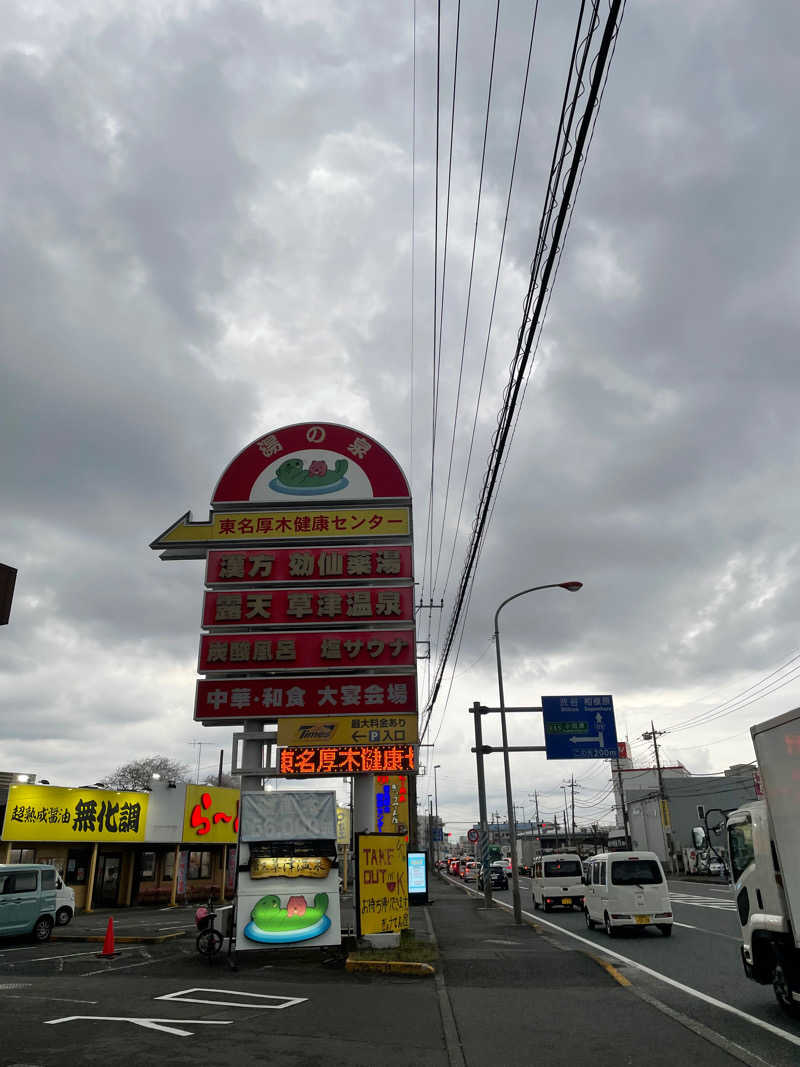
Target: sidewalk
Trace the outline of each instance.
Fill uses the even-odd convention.
[[[445,1033],[448,1013],[452,1013],[452,1040],[448,1042],[451,1065],[473,1065],[544,1062],[550,1067],[647,1063],[649,1067],[673,1067],[677,1063],[702,1063],[704,1067],[729,1067],[738,1061],[637,997],[589,954],[565,946],[526,923],[516,926],[509,912],[496,906],[487,911],[482,900],[436,877],[429,886],[432,903],[428,908],[441,956],[437,981]]]

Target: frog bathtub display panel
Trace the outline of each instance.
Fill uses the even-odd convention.
[[[352,428],[330,423],[305,423],[288,426],[269,432],[246,447],[232,462],[222,476],[213,495],[212,504],[287,502],[291,500],[308,502],[369,501],[382,499],[405,500],[410,497],[409,487],[398,464],[383,446],[362,432]]]
[[[338,876],[338,870],[333,870],[325,879],[313,878],[270,878],[253,880],[246,876],[240,882],[237,906],[237,951],[258,948],[302,944],[308,947],[339,945],[341,941],[341,927]]]

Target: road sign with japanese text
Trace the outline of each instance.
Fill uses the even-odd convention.
[[[543,696],[541,700],[547,759],[604,759],[617,758],[618,752],[613,702],[611,695],[589,696]]]

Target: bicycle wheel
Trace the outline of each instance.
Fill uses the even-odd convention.
[[[221,949],[223,944],[223,937],[220,932],[214,929],[202,931],[197,937],[196,942],[198,951],[201,955],[205,955],[210,958],[217,954]]]

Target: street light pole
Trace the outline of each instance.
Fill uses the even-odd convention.
[[[496,610],[494,618],[494,637],[496,648],[496,657],[499,697],[507,808],[511,853],[513,910],[515,923],[522,924],[522,914],[519,881],[516,838],[510,768],[502,670],[499,624],[499,615],[503,607],[511,601],[531,592],[552,588],[563,588],[571,592],[579,591],[583,583],[578,581],[570,581],[559,583],[552,583],[529,588],[512,595],[502,602]]]

